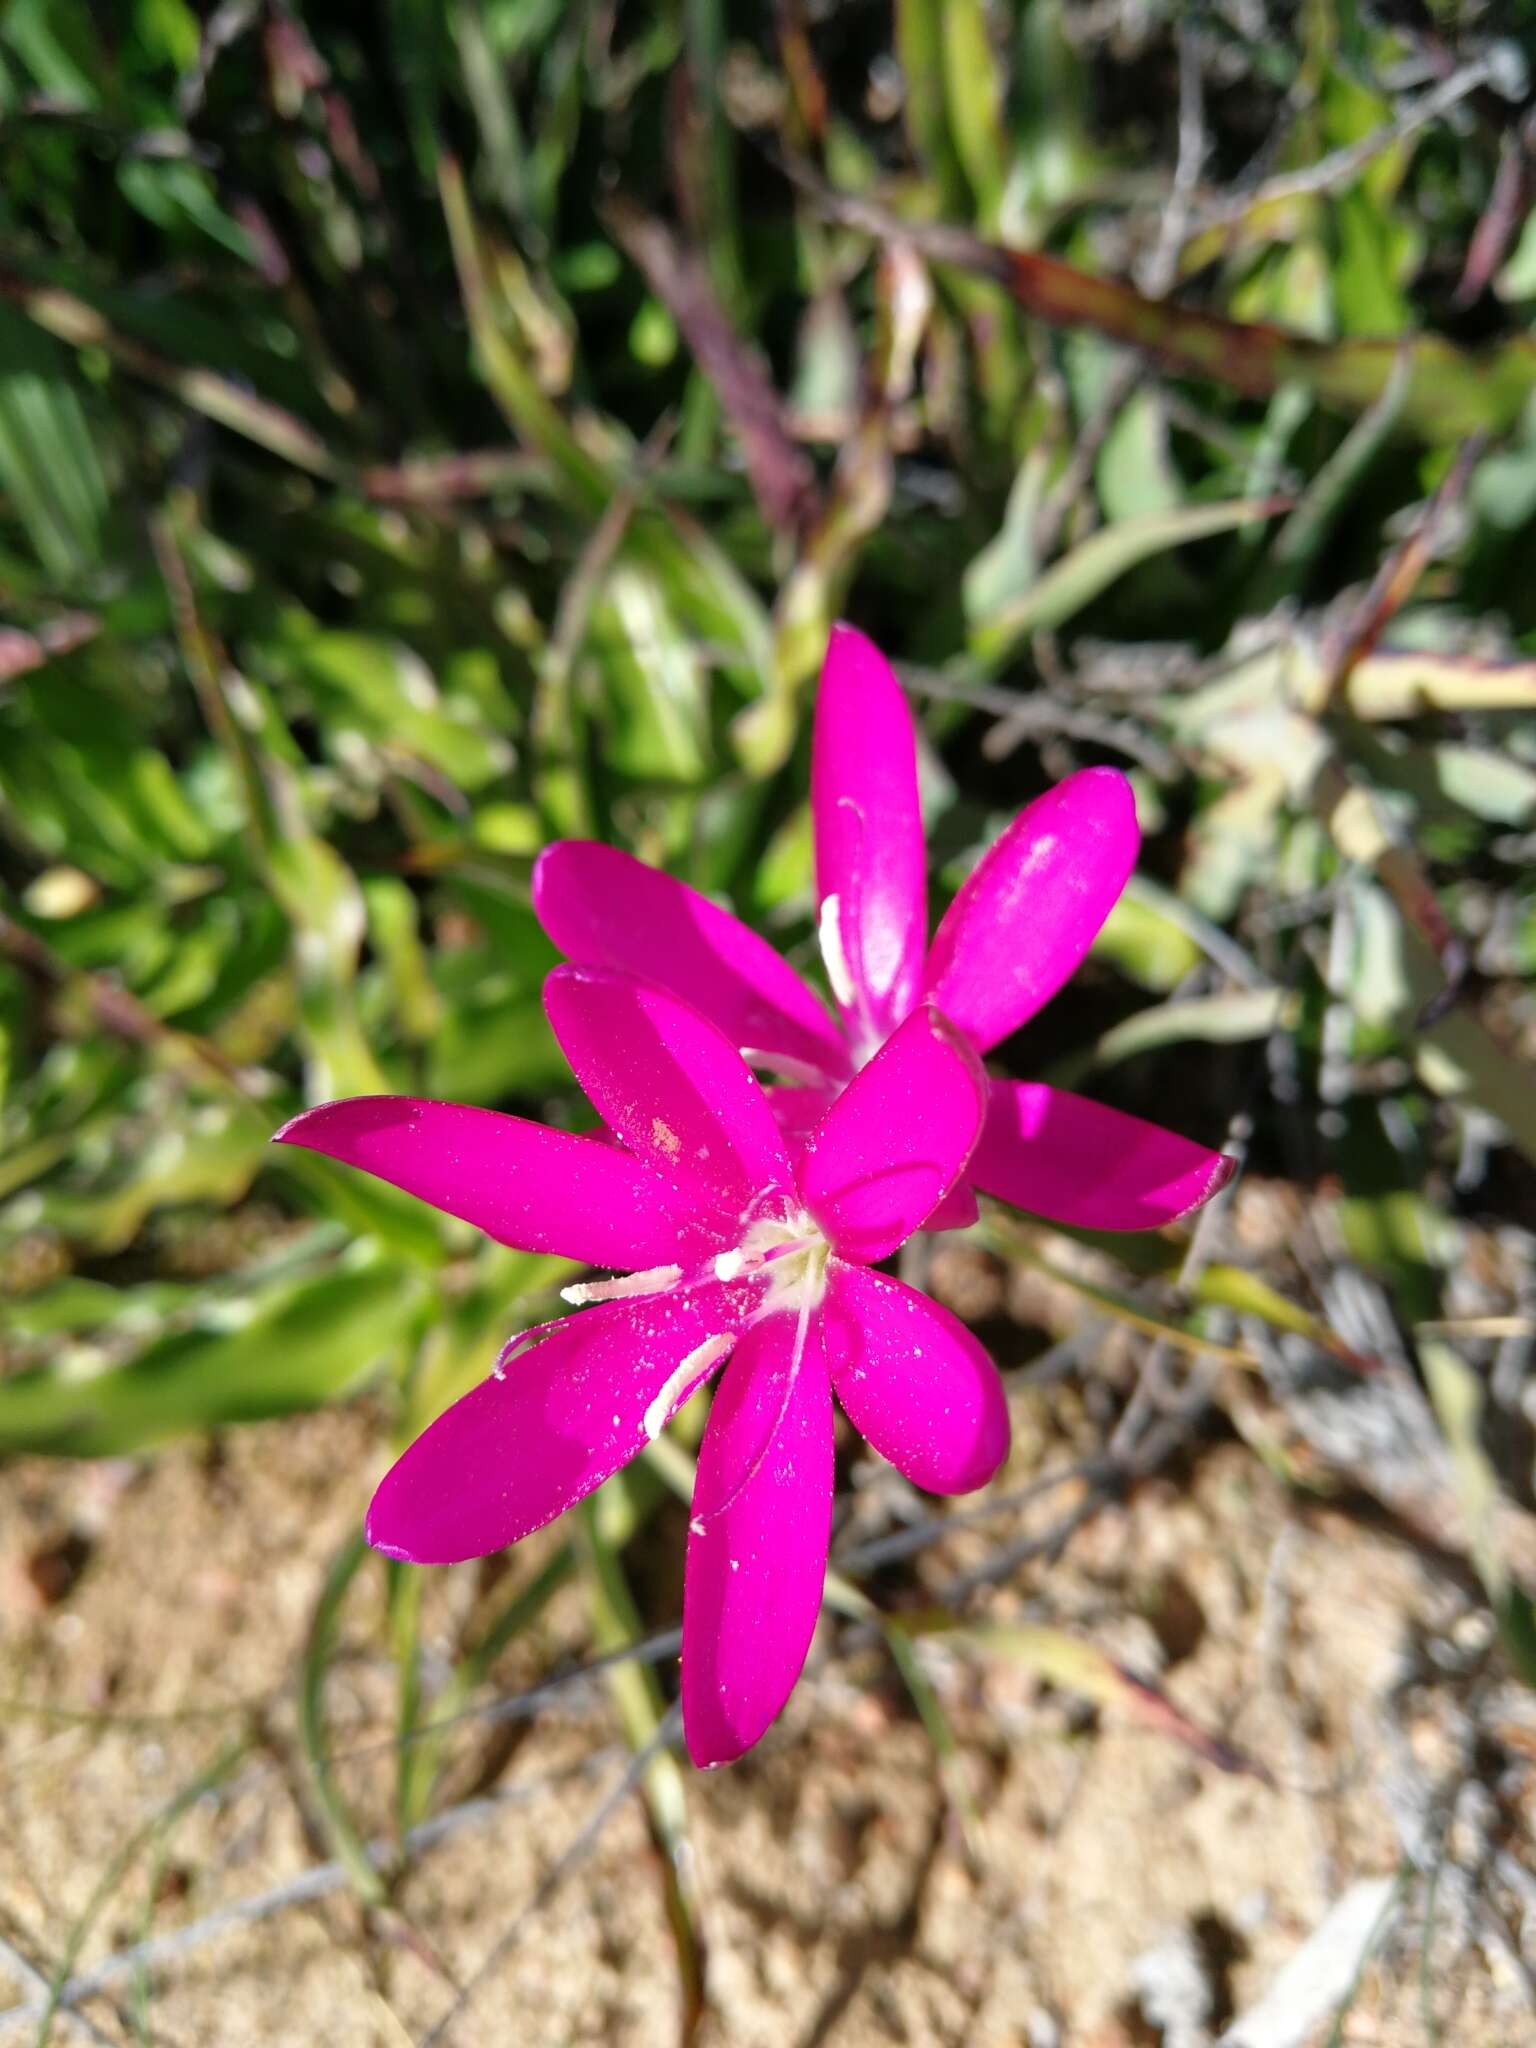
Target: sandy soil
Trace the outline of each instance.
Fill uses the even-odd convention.
[[[707,1953],[709,2048],[1145,2048],[1212,2048],[1358,1880],[1405,1875],[1399,1899],[1334,2038],[1355,2048],[1513,2048],[1536,2039],[1529,2001],[1536,1918],[1529,1878],[1536,1709],[1503,1673],[1466,1566],[1360,1495],[1309,1500],[1220,1432],[1079,1528],[1060,1560],[1029,1563],[988,1595],[984,1611],[1068,1628],[1155,1680],[1184,1713],[1270,1774],[1226,1773],[1118,1706],[1091,1706],[1005,1654],[927,1643],[921,1652],[957,1740],[948,1778],[884,1652],[825,1620],[808,1676],[772,1737],[742,1766],[687,1780],[688,1821]],[[296,1676],[320,1585],[383,1463],[378,1412],[365,1405],[116,1465],[15,1464],[4,1473],[0,1552],[0,2045],[36,2036],[17,2011],[67,1958],[77,1972],[293,1880],[329,1855],[295,1736]],[[366,1913],[343,1888],[220,1928],[57,2016],[52,2037],[166,2046],[418,2042],[495,1950],[495,1960],[445,2041],[647,2048],[679,2039],[679,1977],[657,1854],[631,1797],[541,1896],[627,1761],[608,1691],[589,1682],[560,1694],[512,1740],[477,1718],[456,1730],[443,1800],[489,1791],[497,1801],[413,1859],[385,1907]],[[349,1596],[325,1701],[340,1784],[367,1834],[390,1830],[393,1677],[382,1628],[382,1571],[368,1568]],[[506,1696],[587,1650],[582,1594],[572,1585],[498,1669],[494,1692]],[[1018,1485],[1086,1428],[1077,1394],[1029,1387],[1018,1394],[1019,1445],[999,1488]],[[904,1573],[902,1598],[919,1599],[1028,1522],[949,1536]],[[425,1640],[446,1657],[487,1579],[468,1569],[435,1577],[426,1594]],[[889,1514],[890,1475],[856,1462],[851,1496],[860,1525]],[[219,1781],[164,1825],[169,1805],[237,1738],[245,1745]],[[664,1567],[644,1595],[663,1623],[676,1610]],[[1301,2007],[1295,2048],[1330,2037]],[[534,1539],[508,1569],[528,1575],[545,1554]]]

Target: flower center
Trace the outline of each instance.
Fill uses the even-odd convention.
[[[708,1266],[688,1279],[679,1265],[666,1265],[605,1280],[578,1283],[561,1289],[562,1299],[576,1306],[692,1290],[708,1279],[726,1283],[753,1277],[765,1283],[758,1316],[786,1309],[806,1316],[820,1306],[826,1291],[830,1244],[807,1211],[787,1209],[777,1216],[759,1216],[747,1224],[741,1242],[734,1249],[716,1254]]]
[[[751,1273],[759,1273],[767,1284],[760,1314],[784,1310],[815,1310],[825,1295],[830,1245],[808,1213],[801,1210],[757,1218],[749,1225],[739,1248],[717,1255],[713,1263],[717,1279],[730,1280]]]

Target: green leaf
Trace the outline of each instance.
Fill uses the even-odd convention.
[[[381,1260],[276,1287],[256,1311],[232,1327],[195,1329],[160,1338],[125,1365],[83,1376],[65,1361],[0,1380],[0,1453],[116,1457],[187,1432],[276,1416],[323,1405],[351,1391],[399,1349],[411,1314],[420,1299],[420,1284],[410,1270]]]
[[[961,211],[964,180],[948,121],[948,86],[944,34],[945,0],[897,0],[895,11],[895,48],[904,83],[903,111],[910,142],[936,187],[939,213],[953,217]]]
[[[941,28],[948,128],[953,147],[975,199],[975,217],[988,228],[996,222],[1006,179],[1003,79],[991,39],[989,13],[978,0],[943,0],[937,11]]]
[[[361,1530],[347,1539],[334,1558],[317,1601],[303,1650],[299,1691],[299,1737],[309,1779],[331,1845],[344,1865],[358,1898],[368,1906],[382,1905],[387,1891],[331,1769],[324,1706],[325,1687],[336,1654],[340,1608],[355,1577],[370,1555]]]
[[[1047,1683],[1061,1687],[1125,1715],[1132,1722],[1178,1741],[1203,1761],[1222,1771],[1254,1776],[1268,1782],[1270,1773],[1260,1764],[1222,1738],[1204,1730],[1157,1687],[1085,1639],[1050,1626],[1010,1622],[962,1627],[946,1616],[933,1615],[930,1626],[947,1641],[985,1656],[1000,1657],[1023,1665]],[[926,1632],[919,1617],[917,1632]]]
[[[1180,1043],[1242,1043],[1266,1037],[1278,1029],[1293,1028],[1300,1009],[1295,998],[1278,989],[1244,989],[1165,1002],[1138,1012],[1102,1034],[1091,1047],[1058,1061],[1049,1074],[1058,1085],[1071,1086],[1081,1075],[1152,1049]]]
[[[503,1348],[526,1326],[546,1320],[560,1309],[556,1291],[583,1270],[575,1261],[485,1243],[475,1264],[473,1281],[434,1322],[424,1339],[399,1430],[400,1441],[409,1443],[454,1402],[489,1377]]]
[[[1162,994],[1177,986],[1204,958],[1201,948],[1187,931],[1155,904],[1128,892],[1120,897],[1093,942],[1092,951],[1108,958],[1142,988]]]
[[[1060,628],[1133,567],[1191,541],[1233,530],[1278,509],[1273,500],[1236,500],[1218,504],[1192,505],[1123,521],[1091,536],[1049,567],[1021,596],[1012,600],[997,613],[974,624],[969,637],[972,654],[989,665],[998,665],[1021,639],[1035,632]]]
[[[1376,1362],[1355,1352],[1319,1317],[1289,1300],[1254,1271],[1216,1262],[1202,1269],[1194,1284],[1194,1297],[1201,1302],[1224,1307],[1255,1317],[1275,1328],[1298,1334],[1358,1369],[1374,1369]]]
[[[386,759],[415,754],[468,793],[478,790],[507,771],[513,758],[507,740],[490,731],[476,704],[464,696],[444,696],[423,661],[402,644],[362,633],[323,630],[296,616],[285,623],[284,637],[267,655],[291,675],[308,713],[319,715],[333,746],[344,745],[349,733],[361,733]]]
[[[1001,528],[966,568],[962,582],[962,595],[967,623],[977,629],[1024,598],[1040,577],[1040,561],[1033,537],[1042,506],[1049,469],[1048,450],[1037,446],[1020,466],[1010,487]]]
[[[1536,816],[1536,772],[1502,751],[1446,742],[1434,749],[1431,757],[1435,779],[1443,797],[1481,820],[1508,826],[1523,826]]]
[[[1503,1551],[1499,1526],[1503,1504],[1498,1478],[1481,1442],[1482,1392],[1475,1374],[1462,1358],[1444,1341],[1428,1339],[1420,1341],[1419,1354],[1432,1404],[1450,1450],[1456,1489],[1467,1527],[1471,1555],[1494,1610],[1505,1647],[1525,1683],[1536,1685],[1536,1608],[1529,1593],[1514,1580]]]
[[[594,609],[587,644],[604,689],[605,766],[638,779],[685,784],[701,779],[709,764],[707,683],[698,652],[673,617],[655,576],[621,566],[612,572]]]
[[[684,2039],[690,2038],[703,2009],[703,1905],[689,1829],[689,1808],[681,1767],[667,1748],[659,1746],[667,1707],[654,1669],[633,1660],[621,1659],[610,1666],[607,1683],[630,1751],[647,1757],[640,1780],[651,1836],[662,1860],[668,1924],[675,1945],[685,2013]],[[610,1481],[601,1499],[584,1501],[578,1511],[578,1551],[584,1565],[593,1622],[594,1646],[599,1655],[614,1656],[642,1638],[644,1626],[624,1571],[616,1525],[627,1518],[625,1496],[636,1489],[632,1474],[622,1472]],[[607,1502],[620,1503],[620,1514],[604,1513]]]
[[[1445,444],[1476,431],[1509,429],[1536,390],[1536,341],[1521,333],[1487,350],[1463,349],[1439,335],[1421,333],[1400,341],[1376,336],[1333,342],[1257,322],[1233,320],[1168,299],[1153,299],[1133,288],[1040,253],[977,241],[968,248],[949,239],[934,248],[935,257],[1005,281],[1023,310],[1054,325],[1089,328],[1108,339],[1146,351],[1184,374],[1209,378],[1252,395],[1263,395],[1295,382],[1327,404],[1355,413],[1379,401],[1402,361],[1408,365],[1402,416],[1404,426],[1431,444]],[[1290,263],[1304,261],[1325,280],[1326,262],[1309,244],[1300,241],[1286,255]]]
[[[269,1129],[248,1102],[183,1103],[168,1115],[162,1102],[141,1104],[140,1116],[114,1123],[107,1147],[88,1147],[76,1141],[72,1173],[20,1198],[0,1219],[6,1230],[45,1226],[71,1241],[105,1252],[119,1251],[130,1243],[152,1211],[174,1205],[205,1201],[226,1205],[244,1195],[261,1163]]]
[[[430,977],[430,962],[420,937],[417,901],[405,883],[393,877],[373,877],[362,884],[370,940],[383,965],[399,1032],[409,1042],[429,1042],[443,1021],[443,1002]]]
[[[64,351],[9,303],[0,299],[0,485],[46,573],[61,583],[82,575],[99,560],[108,493],[96,446]]]

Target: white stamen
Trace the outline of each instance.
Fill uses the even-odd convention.
[[[642,1427],[647,1440],[654,1442],[671,1416],[685,1387],[694,1379],[700,1376],[733,1346],[736,1340],[732,1334],[718,1333],[707,1338],[681,1361],[648,1406],[643,1417]]]
[[[818,941],[823,961],[834,997],[842,1008],[854,1008],[857,1004],[857,990],[850,970],[841,932],[841,899],[836,893],[826,896],[821,905],[818,920]]]
[[[529,1350],[545,1340],[561,1319],[554,1320],[530,1327],[514,1336],[503,1349],[494,1367],[492,1376],[499,1380],[504,1378],[507,1367]]]
[[[763,1276],[767,1283],[757,1314],[762,1315],[798,1309],[803,1299],[818,1307],[825,1293],[829,1246],[809,1217],[803,1213],[775,1224],[766,1222],[758,1227],[766,1239]],[[747,1245],[751,1249],[751,1233]]]
[[[826,1243],[810,1215],[802,1211],[758,1218],[748,1225],[741,1245],[714,1255],[710,1267],[717,1281],[728,1284],[746,1275],[762,1276],[768,1283],[764,1306],[773,1309],[797,1305],[802,1284],[811,1279],[817,1303],[824,1291]]]
[[[682,1277],[682,1268],[674,1264],[652,1268],[606,1281],[573,1284],[561,1290],[561,1298],[573,1306],[635,1297],[663,1291],[675,1285]]]

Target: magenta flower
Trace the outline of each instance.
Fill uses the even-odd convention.
[[[700,1447],[686,1562],[682,1663],[685,1738],[696,1764],[729,1762],[755,1742],[786,1700],[804,1662],[822,1597],[833,1493],[833,1393],[873,1446],[919,1486],[947,1494],[985,1484],[1006,1454],[1010,1428],[1000,1380],[984,1349],[948,1311],[873,1267],[903,1244],[962,1175],[982,1125],[986,1083],[973,1052],[932,1005],[917,1004],[814,1124],[793,1155],[759,1083],[718,1028],[673,994],[604,968],[559,967],[545,985],[548,1017],[586,1094],[616,1140],[574,1135],[485,1109],[389,1096],[336,1101],[298,1116],[277,1135],[367,1171],[521,1249],[554,1252],[626,1274],[565,1291],[584,1311],[517,1338],[487,1380],[440,1416],[385,1475],[368,1511],[368,1540],[393,1557],[440,1564],[493,1552],[541,1527],[629,1461],[728,1357]]]
[[[1140,840],[1130,783],[1116,770],[1095,767],[1074,774],[1022,810],[964,883],[928,946],[925,857],[911,716],[891,668],[864,635],[840,625],[832,634],[818,692],[813,743],[812,796],[820,945],[839,1020],[761,937],[694,890],[617,849],[594,842],[558,841],[541,855],[534,873],[534,906],[548,934],[570,958],[637,972],[670,988],[713,1020],[749,1061],[800,1085],[771,1091],[776,1114],[791,1134],[805,1130],[921,1003],[932,1001],[982,1055],[1030,1019],[1076,970],[1133,870]],[[984,1130],[963,1182],[927,1222],[937,1229],[975,1220],[974,1187],[1056,1222],[1107,1231],[1160,1227],[1209,1199],[1235,1171],[1234,1160],[1146,1121],[1039,1082],[992,1078]]]

